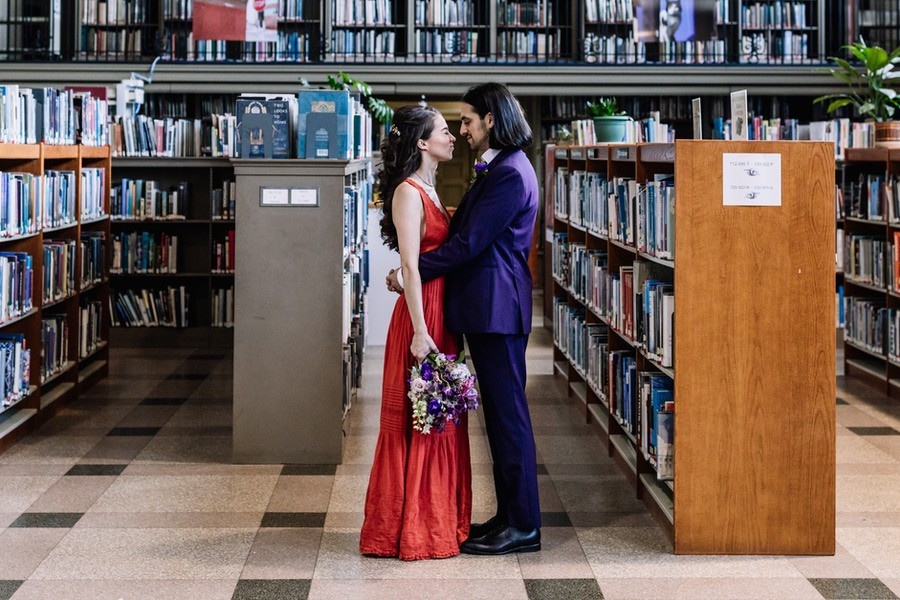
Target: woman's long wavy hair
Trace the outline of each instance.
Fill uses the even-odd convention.
[[[395,111],[389,132],[381,144],[382,165],[377,174],[377,186],[379,191],[383,216],[380,222],[382,239],[387,246],[394,250],[398,249],[397,231],[393,222],[392,207],[393,196],[397,186],[416,171],[421,163],[421,154],[416,142],[429,139],[433,132],[435,116],[440,113],[432,107],[404,106]]]

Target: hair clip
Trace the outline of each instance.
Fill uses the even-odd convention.
[[[399,128],[395,125],[392,125],[390,129],[390,134],[400,137],[400,132]]]

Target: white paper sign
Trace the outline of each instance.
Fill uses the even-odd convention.
[[[296,206],[318,206],[318,189],[290,189],[290,204]]]
[[[723,205],[730,206],[782,206],[781,154],[745,153],[724,153],[723,158]]]
[[[288,192],[290,191],[286,188],[277,189],[275,188],[261,188],[261,200],[260,202],[262,206],[281,206],[288,205],[289,199]]]
[[[731,139],[736,140],[748,140],[748,107],[747,90],[741,90],[739,91],[731,92],[730,96],[731,102],[731,116],[732,124]]]

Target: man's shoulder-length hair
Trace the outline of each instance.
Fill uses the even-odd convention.
[[[492,82],[488,82],[471,87],[463,96],[462,101],[472,106],[482,119],[489,113],[492,114],[494,123],[490,133],[490,147],[503,150],[514,149],[524,150],[532,145],[533,141],[532,131],[525,117],[524,111],[515,96],[502,84]]]

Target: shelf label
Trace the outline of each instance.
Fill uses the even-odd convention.
[[[746,153],[723,153],[723,206],[782,206],[782,187],[781,154]]]
[[[615,158],[618,160],[628,160],[630,157],[630,148],[626,147],[617,147],[616,150],[616,154]]]
[[[318,188],[270,188],[262,187],[260,190],[260,205],[265,207],[272,206],[283,207],[287,206],[302,207],[319,207]]]

